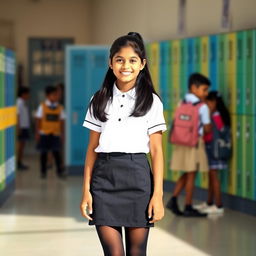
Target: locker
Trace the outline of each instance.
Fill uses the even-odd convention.
[[[163,145],[164,161],[164,179],[168,180],[169,177],[167,176],[169,175],[168,168],[169,170],[168,165],[168,136],[169,132],[168,134],[169,128],[167,131],[163,133]],[[164,112],[164,116],[165,118],[166,124],[169,124],[169,112],[165,110]]]
[[[245,99],[244,95],[245,81],[245,31],[241,31],[236,33],[237,46],[236,75],[236,94],[237,92],[236,101],[236,110],[237,114],[242,115],[240,114],[245,114]]]
[[[5,136],[4,130],[0,128],[0,191],[4,189],[5,187],[5,144],[5,140],[4,136]],[[0,110],[5,111],[3,110],[5,103],[5,94],[4,90],[5,84],[5,76],[4,72],[5,68],[4,59],[5,49],[2,47],[0,47]],[[3,125],[3,120],[0,120],[1,123],[0,124],[1,128]]]
[[[237,146],[236,151],[233,152],[233,158],[235,158],[236,162],[236,172],[237,180],[236,195],[241,196],[243,195],[244,186],[245,186],[244,182],[245,164],[245,145],[243,141],[244,141],[245,125],[245,116],[243,115],[238,115],[237,117],[236,132],[236,136]],[[234,146],[233,147],[235,150]]]
[[[187,49],[188,47],[187,52],[188,56],[187,61],[188,61],[187,68],[187,77],[189,77],[194,71],[195,73],[194,58],[195,58],[194,49],[195,40],[194,38],[191,38],[187,39]]]
[[[201,38],[201,48],[200,46],[201,53],[200,55],[201,59],[200,63],[201,67],[201,73],[207,77],[209,77],[209,65],[210,67],[209,58],[209,37],[207,36],[205,36]]]
[[[68,46],[66,49],[66,93],[66,110],[67,114],[66,131],[67,140],[66,145],[66,164],[73,173],[73,166],[75,173],[75,168],[84,165],[85,150],[88,144],[88,139],[89,131],[82,126],[88,106],[91,97],[101,86],[108,67],[108,55],[109,51],[107,47],[79,46]],[[76,90],[72,90],[75,84]],[[79,168],[79,171],[81,173],[83,169]]]
[[[226,53],[225,44],[225,36],[224,34],[220,34],[219,36],[218,34],[218,88],[219,92],[223,95],[224,99],[225,100],[226,100],[225,96],[226,84],[226,72],[225,57]]]
[[[176,40],[172,41],[172,58],[171,62],[172,74],[172,82],[173,88],[172,90],[171,101],[174,108],[175,109],[180,100],[180,42],[179,40]]]
[[[183,99],[188,90],[188,52],[188,43],[187,39],[183,39],[180,43],[180,99]]]
[[[172,87],[170,81],[171,83],[171,77],[170,70],[171,72],[170,64],[171,52],[170,45],[170,41],[165,41],[160,43],[160,71],[160,93],[163,103],[164,108],[165,110],[169,110],[171,109],[170,102],[169,91],[171,88]]]
[[[159,92],[159,73],[160,55],[160,44],[156,42],[157,43],[152,43],[150,49],[150,58],[151,60],[150,65],[151,75],[154,87],[157,92]]]
[[[244,141],[245,145],[245,174],[244,172],[245,178],[244,177],[245,183],[245,187],[243,192],[243,196],[249,199],[254,199],[254,186],[255,162],[254,154],[255,147],[254,143],[255,137],[255,118],[252,116],[246,116],[245,119],[245,137]]]
[[[215,35],[213,35],[209,37],[209,73],[209,77],[212,84],[211,87],[212,90],[217,90],[218,88],[218,79],[217,60],[217,49],[218,51],[217,44],[217,36]]]
[[[202,38],[198,37],[193,40],[195,40],[194,43],[194,70],[195,72],[199,72],[200,74],[201,70],[201,39]]]
[[[254,197],[253,199],[256,200],[256,116],[253,116],[254,128],[254,136],[253,140],[254,146],[254,168],[253,181]]]
[[[244,86],[245,92],[245,113],[250,115],[252,114],[256,114],[255,109],[256,111],[255,103],[256,105],[256,100],[255,93],[256,90],[253,77],[255,76],[255,58],[256,50],[255,52],[256,44],[256,39],[255,30],[249,30],[245,32],[246,35],[245,44],[246,59],[245,64],[245,88]]]
[[[209,77],[209,37],[205,36],[200,38],[200,60],[200,68],[201,68],[200,72],[207,77]],[[208,188],[208,183],[209,181],[208,176],[208,172],[203,172],[199,173],[199,181],[200,187],[204,188]]]
[[[226,55],[227,75],[227,79],[226,88],[227,86],[225,101],[229,107],[229,112],[235,114],[236,112],[236,105],[237,107],[236,98],[237,95],[236,90],[236,47],[237,49],[236,34],[234,33],[230,33],[226,35],[226,41],[225,39],[226,47]]]

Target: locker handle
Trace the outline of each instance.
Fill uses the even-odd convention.
[[[77,112],[73,112],[72,115],[72,123],[73,125],[77,125],[78,123],[78,113]]]

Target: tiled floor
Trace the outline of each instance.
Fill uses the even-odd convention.
[[[13,195],[0,210],[0,256],[60,256],[96,256],[103,255],[94,227],[89,227],[86,220],[80,216],[79,205],[81,194],[82,177],[70,177],[65,181],[58,180],[53,169],[49,170],[48,180],[40,180],[39,175],[37,157],[31,155],[27,160],[31,166],[29,172],[17,172],[17,189]],[[256,247],[256,218],[233,211],[226,210],[225,215],[219,218],[193,219],[186,219],[174,216],[166,209],[165,218],[150,231],[150,237],[148,251],[148,256],[201,256],[205,255],[228,256],[246,256],[255,255]],[[165,197],[165,202],[170,195],[166,192]]]

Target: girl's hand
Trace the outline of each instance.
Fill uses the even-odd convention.
[[[162,219],[164,215],[164,208],[162,198],[161,196],[154,196],[154,194],[150,201],[148,209],[148,216],[150,220],[149,223],[154,223]]]
[[[88,220],[92,220],[92,218],[88,215],[92,214],[92,197],[90,192],[87,192],[82,200],[80,205],[80,209],[82,216],[88,219]],[[89,214],[87,213],[88,211],[89,213]]]

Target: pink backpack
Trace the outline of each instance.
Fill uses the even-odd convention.
[[[198,128],[199,130],[199,109],[204,103],[200,102],[194,103],[188,103],[184,101],[183,101],[180,106],[176,109],[171,131],[170,134],[170,142],[173,144],[186,146],[193,147],[197,146],[198,141],[199,137]]]

